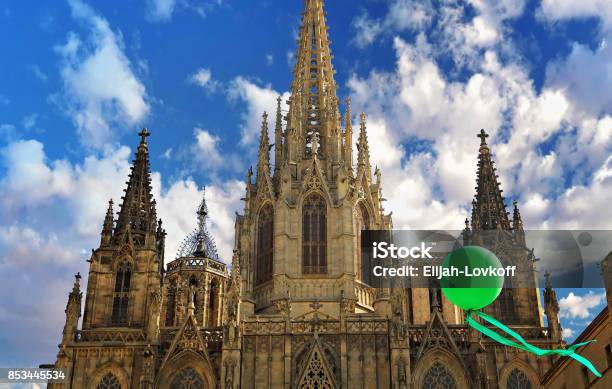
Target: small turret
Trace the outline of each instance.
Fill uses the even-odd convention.
[[[258,182],[263,174],[269,175],[270,169],[270,159],[269,155],[270,149],[269,143],[268,128],[268,123],[267,121],[268,115],[265,111],[262,116],[261,132],[258,158],[257,177]]]
[[[561,340],[562,336],[562,330],[559,318],[559,307],[556,293],[552,287],[552,284],[550,280],[550,273],[546,272],[545,275],[545,287],[544,292],[545,308],[545,312],[548,322],[548,335],[550,339],[557,342]]]
[[[275,151],[275,167],[274,172],[276,177],[281,167],[282,162],[283,144],[282,114],[281,109],[281,99],[280,95],[277,99],[276,117],[275,130],[275,141],[274,145]]]
[[[113,202],[110,198],[104,221],[103,228],[101,234],[101,241],[100,245],[101,247],[109,245],[111,242],[114,224],[113,215]]]
[[[512,226],[514,233],[515,238],[518,244],[525,246],[525,235],[522,218],[518,207],[518,203],[516,200],[512,202],[514,207],[513,213],[513,217]]]
[[[358,150],[358,172],[365,171],[367,180],[371,180],[371,170],[369,148],[366,127],[366,115],[362,111],[360,118],[360,132],[357,146]]]
[[[349,96],[346,101],[345,125],[344,140],[344,155],[345,163],[349,172],[352,172],[353,152],[353,146],[352,135],[353,137],[352,129],[352,125],[351,101]]]
[[[74,341],[78,327],[78,321],[81,315],[81,309],[82,293],[80,289],[80,282],[81,276],[79,272],[75,276],[75,280],[72,291],[69,293],[67,305],[65,311],[66,318],[63,333],[62,344],[64,345],[73,341]]]

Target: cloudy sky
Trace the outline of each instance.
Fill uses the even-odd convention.
[[[89,3],[76,0],[47,3],[7,0],[0,7],[0,285],[0,366],[25,366],[53,362],[60,337],[67,294],[75,272],[88,273],[86,260],[97,243],[107,202],[111,197],[118,204],[141,127],[149,127],[154,192],[168,235],[166,258],[173,259],[178,243],[196,225],[195,210],[206,184],[213,231],[224,260],[231,257],[234,211],[241,211],[244,172],[255,161],[258,126],[263,110],[273,111],[276,96],[288,92],[302,1],[268,0],[155,0]],[[605,0],[562,0],[440,1],[384,0],[335,1],[326,4],[340,97],[352,96],[354,113],[367,112],[372,159],[382,170],[384,194],[396,228],[462,228],[474,191],[478,140],[475,135],[480,128],[488,129],[505,197],[518,200],[527,228],[611,229],[612,177],[612,2]],[[570,340],[602,309],[604,296],[601,290],[559,290],[565,336]]]

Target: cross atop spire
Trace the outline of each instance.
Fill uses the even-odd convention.
[[[480,133],[476,136],[479,137],[481,140],[481,146],[487,145],[486,144],[486,138],[490,137],[489,136],[485,131],[484,129],[481,129]]]
[[[148,128],[143,128],[138,134],[141,138],[141,143],[146,143],[146,138],[150,136],[150,134],[147,129]]]

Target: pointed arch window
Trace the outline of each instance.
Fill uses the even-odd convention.
[[[369,214],[364,204],[360,202],[358,208],[357,206],[354,213],[355,219],[355,232],[356,236],[355,243],[355,274],[357,280],[363,280],[363,274],[364,274],[361,248],[362,230],[370,230],[370,221]]]
[[[132,268],[128,262],[123,262],[117,269],[115,279],[115,285],[113,298],[112,317],[112,324],[123,324],[127,323],[129,299],[129,293],[131,284]]]
[[[532,385],[530,380],[525,373],[521,370],[515,368],[511,372],[508,377],[506,388],[510,389],[532,389]]]
[[[189,367],[182,370],[176,375],[172,381],[171,388],[180,389],[199,389],[205,387],[204,382],[201,376],[193,369],[193,368]]]
[[[274,238],[273,234],[274,228],[273,222],[274,217],[272,205],[266,204],[260,211],[258,216],[257,231],[256,273],[255,278],[255,286],[269,281],[272,277],[273,271],[273,242]]]
[[[176,286],[173,282],[167,289],[167,297],[165,325],[169,327],[174,326],[175,311],[176,301]]]
[[[219,285],[217,279],[213,278],[210,285],[210,291],[208,305],[208,327],[214,327],[218,325],[218,319],[217,321],[219,303],[218,305]]]
[[[303,274],[327,274],[327,269],[326,246],[327,230],[326,215],[327,209],[325,200],[319,194],[311,194],[305,199],[302,210],[302,250]]]
[[[103,376],[101,380],[96,387],[96,389],[121,389],[121,386],[116,376],[115,377],[112,373],[108,373],[104,376]]]
[[[436,361],[429,370],[424,377],[423,382],[422,389],[456,389],[457,385],[455,379],[449,371],[443,364],[438,361]]]

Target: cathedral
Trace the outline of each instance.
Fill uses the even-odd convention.
[[[156,213],[156,202],[152,196],[148,148],[150,132],[143,128],[121,203],[116,214],[111,200],[103,224],[99,247],[92,251],[83,308],[80,277],[78,273],[65,310],[66,319],[55,367],[67,369],[68,381],[48,385],[52,388],[133,389],[166,388],[489,388],[536,389],[559,357],[542,357],[500,345],[464,324],[464,313],[434,288],[388,289],[369,286],[361,258],[361,235],[364,230],[392,230],[392,216],[384,208],[382,172],[370,164],[366,114],[360,113],[355,130],[349,99],[341,115],[322,0],[305,0],[287,113],[282,112],[280,97],[274,119],[263,113],[256,169],[247,171],[243,213],[236,216],[233,258],[220,258],[207,226],[208,212],[205,199],[193,206],[199,225],[184,241],[176,258],[166,264],[164,244],[166,233]],[[524,271],[535,271],[533,253],[525,247],[522,219],[516,202],[510,219],[484,131],[479,132],[480,148],[475,150],[476,188],[470,220],[465,220],[464,244],[482,239],[481,231],[494,231],[504,254]],[[504,289],[498,300],[485,310],[540,348],[563,347],[557,298],[548,282],[541,302],[537,285]],[[273,139],[269,139],[269,126],[274,126]]]

